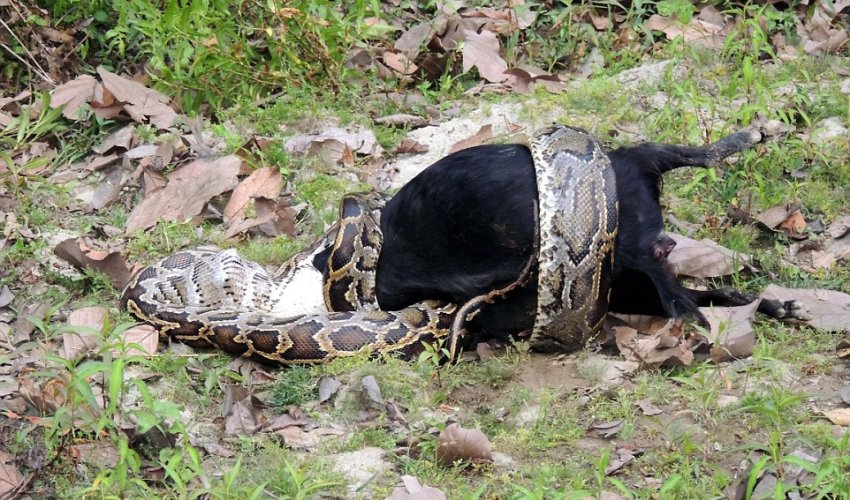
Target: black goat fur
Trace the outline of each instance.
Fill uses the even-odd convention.
[[[378,301],[383,310],[396,310],[426,299],[439,299],[459,303],[514,281],[534,251],[534,211],[538,193],[530,150],[521,144],[475,146],[446,156],[416,176],[388,202],[380,218],[384,239],[376,276]],[[758,132],[741,131],[709,145],[695,147],[650,143],[616,149],[608,153],[616,174],[620,218],[614,258],[615,266],[612,284],[611,312],[660,314],[672,317],[688,316],[704,325],[705,319],[697,307],[712,305],[743,305],[756,298],[732,289],[697,291],[683,287],[668,268],[667,255],[676,243],[665,235],[660,202],[662,173],[684,166],[709,166],[760,141]],[[469,326],[477,338],[508,338],[533,328],[537,298],[536,273],[528,284],[493,307],[485,308]],[[782,303],[766,304],[759,310],[780,317],[787,313]]]

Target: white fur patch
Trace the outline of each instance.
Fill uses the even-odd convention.
[[[313,265],[305,265],[296,269],[284,287],[281,287],[281,293],[273,310],[274,314],[283,317],[303,315],[316,315],[328,313],[323,299],[322,284],[322,275]]]

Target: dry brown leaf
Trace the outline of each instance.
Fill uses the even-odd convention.
[[[404,54],[396,53],[387,51],[383,54],[382,58],[385,65],[391,69],[403,75],[410,75],[414,73],[418,70],[418,66]]]
[[[751,355],[756,342],[755,333],[751,323],[758,307],[759,299],[747,305],[735,307],[721,307],[699,308],[710,324],[710,329],[706,336],[712,345],[711,356],[714,362],[720,362],[745,358]]]
[[[68,320],[68,325],[75,327],[74,331],[68,331],[63,333],[63,357],[66,359],[73,359],[81,354],[92,351],[98,347],[102,339],[101,335],[106,317],[107,312],[105,308],[95,306],[78,309],[70,313]]]
[[[270,213],[274,215],[269,221],[258,225],[259,230],[267,236],[273,237],[282,234],[293,236],[295,235],[295,227],[298,210],[289,205],[289,198],[284,198],[277,202],[261,198],[255,199],[255,208],[259,219],[265,218]]]
[[[653,416],[661,414],[664,410],[654,405],[651,400],[647,399],[643,399],[635,403],[641,410],[644,415],[649,416]]]
[[[50,107],[54,109],[64,105],[62,113],[66,118],[73,120],[79,119],[79,112],[83,105],[89,102],[93,96],[95,88],[98,84],[97,80],[93,77],[89,75],[81,75],[74,79],[56,87],[51,93]]]
[[[129,124],[113,132],[109,135],[99,144],[93,147],[92,151],[99,154],[103,154],[114,148],[121,148],[127,151],[131,147],[135,138],[135,125]]]
[[[441,490],[421,484],[417,478],[409,475],[405,475],[401,477],[404,487],[396,487],[386,500],[445,500],[447,497]]]
[[[96,69],[102,80],[104,88],[110,92],[117,100],[128,104],[124,109],[132,116],[143,115],[148,116],[152,124],[161,129],[172,127],[176,114],[168,104],[170,98],[135,81],[110,72],[101,66]]]
[[[144,187],[144,196],[146,197],[150,196],[153,192],[157,191],[165,187],[168,183],[168,178],[164,175],[157,171],[145,168],[142,175]]]
[[[283,186],[283,179],[278,169],[270,167],[263,167],[254,171],[235,188],[223,212],[224,222],[229,225],[239,221],[245,218],[245,210],[254,198],[262,197],[274,200],[278,197]]]
[[[2,289],[0,289],[0,309],[7,306],[15,299],[15,294],[11,291],[7,285],[3,285]]]
[[[850,215],[845,215],[840,217],[834,221],[827,227],[826,232],[829,236],[835,239],[841,238],[846,235],[850,234]]]
[[[445,16],[439,16],[432,20],[421,23],[410,28],[400,36],[393,46],[396,51],[405,53],[408,57],[413,58],[417,55],[422,46],[433,38],[436,34],[444,32],[447,26],[447,20]]]
[[[75,444],[70,447],[73,452],[83,463],[101,468],[112,468],[117,464],[120,458],[118,449],[111,443],[107,441],[92,441],[94,442]]]
[[[697,241],[674,233],[667,233],[676,242],[676,246],[668,256],[668,260],[675,274],[700,278],[727,276],[744,267],[744,263],[748,262],[749,257],[735,252],[707,239]]]
[[[83,238],[69,239],[60,242],[54,249],[54,254],[79,269],[89,268],[105,274],[109,279],[111,284],[118,290],[123,290],[136,270],[137,266],[128,268],[120,252],[105,252],[91,249]]]
[[[508,68],[507,64],[499,54],[499,41],[496,35],[490,31],[485,31],[478,33],[467,29],[464,34],[465,41],[462,52],[463,60],[463,71],[467,72],[474,67],[482,78],[490,82],[497,83],[503,82],[510,77],[504,73]]]
[[[787,288],[776,285],[769,285],[759,297],[784,301],[793,300],[799,301],[808,309],[808,313],[813,319],[801,323],[826,331],[850,332],[850,295],[841,292],[823,289],[797,289]]]
[[[24,480],[24,476],[18,470],[14,463],[14,456],[4,451],[0,450],[0,498],[15,498],[19,487]]]
[[[760,213],[756,218],[758,222],[768,229],[773,230],[789,218],[793,213],[798,211],[801,208],[802,204],[799,200],[792,202],[779,204],[769,208]]]
[[[846,427],[850,426],[850,408],[840,408],[838,409],[824,411],[823,415],[829,419],[833,424],[841,426]]]
[[[388,126],[417,128],[430,125],[431,121],[416,115],[400,113],[381,117],[374,119],[375,123]]]
[[[681,36],[684,40],[687,43],[702,47],[716,49],[722,48],[725,40],[727,30],[725,25],[718,25],[708,20],[698,17],[692,18],[688,24],[682,25],[677,19],[664,17],[654,13],[643,25],[647,28],[664,32],[667,38],[671,40]]]
[[[337,127],[331,127],[319,134],[302,134],[294,136],[287,141],[284,147],[287,152],[298,154],[314,155],[323,152],[326,146],[332,145],[331,141],[348,147],[354,153],[365,155],[380,156],[383,150],[377,142],[375,134],[370,130],[362,130],[355,132],[350,132]],[[342,146],[336,146],[340,158],[342,151]]]
[[[492,461],[492,448],[487,436],[479,429],[466,429],[455,423],[451,423],[438,435],[437,459],[444,464],[452,464],[457,461]]]
[[[493,138],[492,125],[488,124],[482,126],[474,135],[466,139],[459,141],[452,146],[449,151],[449,154],[472,147],[484,144],[491,140]]]
[[[376,404],[383,405],[384,401],[382,396],[381,391],[374,376],[369,375],[362,378],[361,385],[367,397]]]
[[[623,428],[625,422],[621,419],[617,419],[619,420],[610,421],[592,425],[591,428],[599,431],[600,437],[607,439],[617,435]]]
[[[139,203],[133,210],[128,218],[126,230],[127,234],[152,227],[161,220],[185,222],[200,214],[209,200],[213,197],[235,188],[238,184],[238,175],[243,161],[238,156],[230,155],[212,160],[206,159],[198,159],[171,173],[168,177],[168,184],[163,188],[154,192]]]
[[[248,231],[253,228],[265,224],[270,223],[276,216],[272,213],[268,213],[256,218],[246,219],[235,221],[227,230],[224,235],[224,239],[230,239]]]
[[[624,447],[616,449],[616,453],[612,456],[608,465],[605,471],[605,476],[610,476],[615,474],[622,470],[625,466],[633,462],[638,457],[644,454],[644,450],[640,448]],[[619,495],[614,496],[608,498],[614,498]],[[605,498],[604,494],[601,498]]]
[[[91,158],[85,167],[86,170],[91,171],[97,171],[103,169],[112,165],[117,162],[121,159],[117,154],[114,153],[107,156],[95,156]]]
[[[263,426],[258,422],[259,410],[255,403],[256,399],[252,396],[246,388],[234,385],[227,385],[225,392],[224,412],[225,422],[225,433],[232,436],[239,435],[253,435]]]
[[[65,396],[67,391],[66,385],[64,381],[59,379],[51,379],[40,381],[37,383],[29,376],[25,376],[19,380],[19,394],[26,400],[28,404],[34,407],[41,412],[51,414],[64,405],[66,400]]]
[[[132,327],[123,332],[121,336],[124,345],[127,346],[126,353],[129,355],[139,355],[148,357],[155,355],[158,347],[159,337],[159,333],[153,326],[146,324],[141,324]],[[117,350],[112,351],[117,354]]]
[[[319,381],[318,387],[319,403],[323,403],[331,399],[337,392],[342,385],[337,379],[327,376],[323,376]]]
[[[404,138],[401,143],[394,151],[395,154],[422,154],[428,152],[429,150],[428,146],[420,143],[414,139]]]
[[[114,165],[104,172],[103,178],[95,190],[90,202],[90,209],[96,211],[103,209],[117,199],[120,195],[125,184],[125,170],[122,165]]]
[[[804,217],[800,211],[796,211],[791,214],[777,227],[784,231],[790,237],[796,239],[804,239],[808,236],[802,234],[802,232],[807,226],[807,224]]]

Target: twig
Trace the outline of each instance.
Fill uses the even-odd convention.
[[[4,44],[0,44],[6,50],[22,62],[25,66],[51,85],[56,85],[52,78],[48,75],[40,65],[31,52],[21,40],[17,36],[3,19],[0,17],[0,22],[20,45],[28,56],[31,62],[26,61],[17,54],[9,47]]]
[[[10,4],[15,11],[18,15],[20,19],[26,19],[26,17],[19,7],[19,2],[10,1]],[[40,36],[35,36],[35,40],[41,47],[43,54],[49,54],[50,52]],[[30,56],[35,63],[38,64],[33,55],[31,53]],[[29,15],[30,12],[29,7],[24,7]],[[49,75],[44,69],[39,66],[45,74],[49,76]],[[30,33],[33,33],[33,29],[30,27]]]

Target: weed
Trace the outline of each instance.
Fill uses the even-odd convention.
[[[311,371],[308,367],[293,366],[280,373],[275,382],[272,392],[270,403],[278,406],[297,405],[301,404],[314,398],[317,385],[317,380],[311,375]]]

